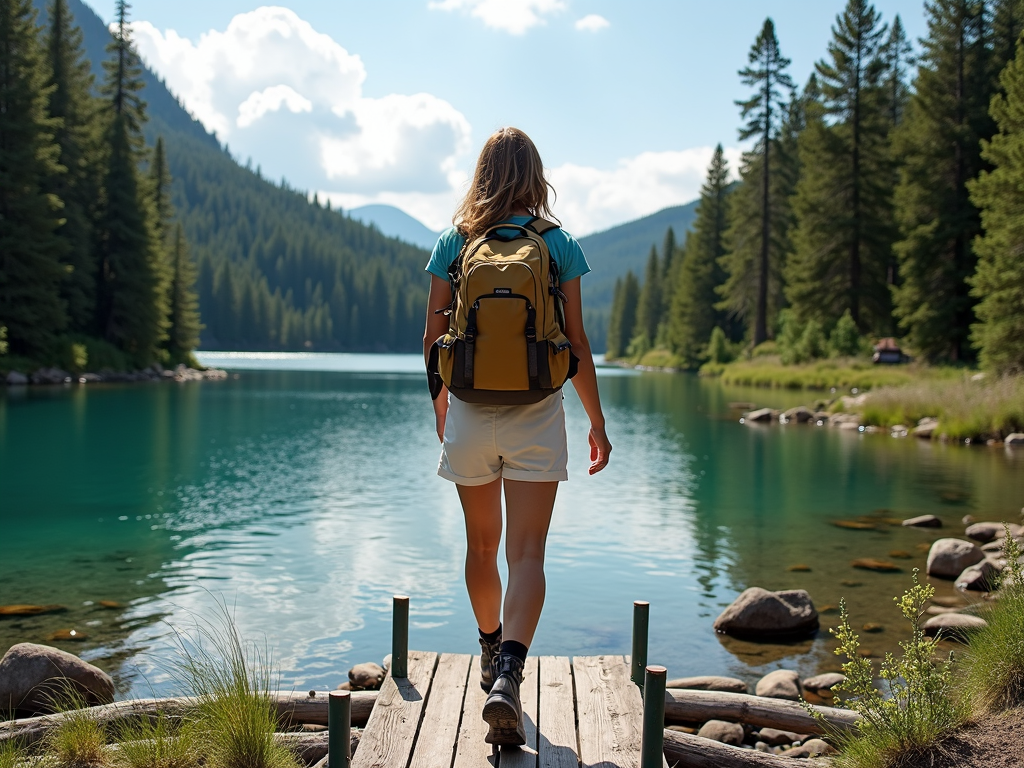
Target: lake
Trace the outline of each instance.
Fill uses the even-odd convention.
[[[439,451],[420,358],[416,356],[206,353],[201,361],[232,371],[228,381],[11,389],[0,396],[0,603],[62,604],[66,612],[0,620],[0,654],[16,641],[48,642],[52,633],[74,628],[82,642],[53,641],[113,672],[122,696],[171,693],[176,637],[226,604],[242,634],[271,648],[284,689],[334,688],[353,664],[389,653],[391,595],[412,596],[411,647],[466,653],[477,650],[474,624],[462,578],[464,534],[455,488],[435,475]],[[532,651],[543,654],[630,653],[632,600],[651,601],[650,660],[668,666],[670,676],[723,673],[750,680],[781,666],[809,673],[838,668],[826,627],[837,622],[836,604],[845,596],[856,627],[871,621],[883,627],[863,640],[877,657],[908,635],[891,600],[907,586],[935,537],[962,534],[961,517],[1017,521],[1024,498],[1024,452],[985,447],[964,447],[800,425],[744,426],[731,401],[783,407],[810,401],[812,394],[731,388],[695,376],[601,367],[600,385],[614,451],[608,470],[589,478],[585,414],[570,387],[566,393],[571,480],[560,488],[549,541],[547,603]],[[711,622],[740,591],[754,585],[771,589],[806,588],[823,614],[818,638],[789,645],[763,645],[718,637]],[[888,557],[902,551],[901,574],[858,571],[849,564],[855,557]],[[945,531],[906,529],[884,521],[927,513],[940,515]],[[879,523],[873,531],[838,529],[831,521],[865,516]],[[941,595],[955,594],[949,582],[938,582]]]

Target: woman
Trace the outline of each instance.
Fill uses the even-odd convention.
[[[437,436],[443,445],[438,474],[456,483],[465,518],[468,546],[465,573],[470,600],[478,624],[481,648],[481,684],[489,693],[482,716],[489,726],[487,743],[520,745],[526,743],[519,691],[526,656],[536,628],[545,597],[544,552],[558,482],[566,480],[567,449],[561,391],[526,405],[486,405],[463,402],[443,390],[434,403]],[[449,319],[443,311],[453,302],[448,268],[461,254],[464,246],[500,222],[524,226],[535,217],[551,218],[547,184],[538,150],[526,134],[516,128],[503,128],[490,137],[482,150],[469,191],[453,216],[454,226],[440,236],[427,267],[431,280],[423,348],[428,364],[433,343],[448,330]],[[600,403],[593,359],[583,324],[579,278],[590,270],[579,244],[571,235],[556,227],[542,235],[557,268],[564,297],[564,333],[580,363],[573,385],[590,419],[591,475],[606,467],[611,450]],[[510,577],[502,606],[502,585],[496,563],[502,530],[501,490],[505,495],[507,521],[506,554]]]

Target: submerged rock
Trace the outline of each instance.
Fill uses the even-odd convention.
[[[756,685],[755,692],[757,696],[797,701],[801,698],[802,692],[800,678],[797,672],[790,670],[777,670],[761,678]]]
[[[929,551],[927,562],[927,575],[941,578],[954,579],[962,573],[966,568],[983,560],[985,555],[978,546],[971,542],[952,538],[943,538],[933,543]]]
[[[859,558],[852,561],[851,564],[854,568],[883,572],[900,572],[902,569],[894,563],[876,558]]]
[[[764,640],[813,634],[819,627],[818,614],[808,593],[804,590],[789,590],[773,592],[757,587],[751,587],[744,591],[714,622],[715,631],[743,638]]]
[[[45,605],[18,604],[12,605],[0,606],[0,616],[32,616],[53,613],[63,612],[67,610],[66,606],[58,605]]]
[[[748,689],[747,685],[741,680],[729,677],[713,676],[696,676],[692,677],[672,679],[666,683],[666,688],[742,693],[746,693]]]
[[[55,700],[70,687],[90,705],[111,703],[114,695],[114,682],[105,672],[69,653],[52,647],[28,643],[13,645],[0,661],[0,711],[20,710],[42,714],[55,711]]]
[[[742,725],[738,723],[716,720],[712,720],[705,723],[700,729],[697,734],[698,736],[733,746],[738,746],[743,743],[744,735],[744,729]]]

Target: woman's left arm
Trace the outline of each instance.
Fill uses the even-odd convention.
[[[574,388],[578,394],[591,423],[591,427],[588,438],[591,449],[591,465],[589,471],[591,475],[602,470],[607,466],[612,448],[605,431],[605,421],[600,401],[597,383],[596,371],[590,346],[584,327],[583,320],[581,294],[581,278],[576,278],[562,284],[561,288],[567,299],[565,306],[565,334],[572,346],[572,350],[579,360],[578,372],[572,380]]]

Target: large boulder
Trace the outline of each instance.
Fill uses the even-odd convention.
[[[985,627],[987,623],[984,619],[972,615],[960,613],[948,613],[929,618],[923,626],[924,633],[929,636],[938,636],[949,639],[963,640],[969,632]]]
[[[713,676],[693,676],[695,677],[679,678],[671,680],[666,683],[667,688],[743,693],[747,693],[747,685],[741,680],[729,677]]]
[[[985,556],[979,547],[973,543],[959,539],[945,538],[935,541],[930,549],[927,560],[927,571],[928,575],[941,578],[954,579],[958,576],[968,567],[982,561]]]
[[[813,634],[819,627],[818,613],[808,593],[804,590],[789,590],[773,592],[757,587],[751,587],[744,591],[714,622],[714,629],[718,632],[748,639],[773,639]]]
[[[55,711],[55,703],[71,689],[91,705],[110,703],[114,695],[114,682],[105,672],[69,653],[52,647],[28,643],[13,645],[0,661],[0,712],[14,710],[38,713],[49,713]]]
[[[738,723],[716,720],[712,720],[705,723],[698,732],[697,736],[733,746],[738,746],[743,743],[745,733],[742,725]]]
[[[987,558],[976,564],[968,567],[956,578],[955,584],[958,589],[967,591],[990,592],[997,588],[1001,569],[997,563]]]
[[[799,674],[791,670],[776,670],[761,678],[756,685],[755,692],[757,696],[797,701],[801,698],[802,692]]]

